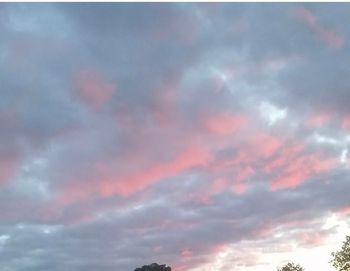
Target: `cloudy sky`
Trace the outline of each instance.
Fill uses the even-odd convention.
[[[332,271],[329,254],[340,246],[350,228],[350,161],[347,156],[350,139],[350,68],[349,64],[350,4],[201,4],[197,3],[153,4],[43,4],[1,4],[0,8],[0,265],[2,271],[127,271],[151,262],[166,263],[176,271],[273,270],[290,260],[298,262],[309,270]]]

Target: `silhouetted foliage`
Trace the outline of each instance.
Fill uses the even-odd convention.
[[[156,263],[153,263],[149,265],[145,265],[140,268],[137,268],[133,271],[171,271],[171,267],[164,265],[166,264],[160,265]]]
[[[277,270],[280,271],[304,271],[304,267],[303,269],[299,264],[289,263],[283,267]]]
[[[350,269],[350,236],[346,236],[346,240],[343,243],[341,250],[334,252],[331,254],[333,258],[330,262],[331,262],[336,269],[340,271],[349,271]]]

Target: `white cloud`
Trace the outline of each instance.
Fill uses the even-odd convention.
[[[322,135],[318,133],[315,133],[313,136],[314,140],[318,143],[323,144],[338,145],[342,145],[345,144],[341,141],[336,139],[329,136]]]
[[[8,235],[0,235],[0,249],[3,245],[7,244],[6,243],[10,238],[10,236]]]
[[[347,162],[348,150],[349,149],[343,149],[340,156],[340,161],[343,165],[344,164]]]
[[[259,109],[259,112],[264,121],[266,121],[270,127],[271,126],[273,125],[277,122],[286,118],[288,113],[288,112],[286,108],[280,108],[273,104],[267,101],[262,101],[264,102],[261,102],[258,109]]]

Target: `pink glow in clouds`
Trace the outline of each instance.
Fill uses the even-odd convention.
[[[309,10],[305,8],[300,8],[296,10],[295,9],[294,13],[299,20],[300,20],[306,24],[316,35],[325,45],[331,48],[338,49],[342,48],[343,47],[345,43],[344,38],[341,34],[336,32],[335,30],[331,29],[325,27],[320,24],[319,23],[316,16]]]
[[[170,83],[170,82],[162,85],[152,104],[152,114],[157,124],[158,125],[163,128],[168,127],[173,124],[177,116],[176,107],[176,98],[177,92],[176,94],[177,87],[175,83]]]
[[[212,115],[208,117],[204,120],[204,125],[209,133],[212,133],[218,135],[226,135],[234,132],[241,128],[241,127],[247,123],[248,118],[242,115],[224,114],[218,114],[216,115]]]
[[[330,170],[337,164],[337,160],[333,158],[328,158],[319,154],[313,154],[295,153],[288,161],[284,159],[284,162],[281,162],[281,166],[278,175],[271,183],[271,189],[274,191],[280,189],[290,188],[294,188],[298,186],[305,181],[313,177],[317,177],[318,174],[324,173]]]
[[[337,158],[314,151],[307,151],[306,146],[301,142],[289,142],[288,140],[271,135],[262,133],[261,135],[257,134],[246,137],[244,141],[240,144],[241,148],[237,153],[230,158],[222,160],[215,161],[207,167],[211,173],[219,176],[217,180],[221,180],[218,184],[219,190],[224,191],[223,185],[226,189],[232,186],[235,193],[244,193],[247,188],[247,182],[251,176],[264,174],[267,178],[271,180],[271,190],[294,188],[306,181],[330,170],[338,164]],[[227,173],[233,170],[234,173]]]
[[[304,247],[309,246],[313,247],[322,245],[328,236],[327,234],[323,234],[319,232],[305,232],[300,234],[298,239],[299,245],[304,246]]]
[[[195,146],[191,146],[183,152],[178,155],[173,161],[156,164],[146,169],[124,177],[119,177],[117,182],[112,180],[107,182],[102,181],[100,184],[101,185],[99,190],[102,195],[109,196],[115,193],[120,195],[127,196],[144,189],[146,187],[164,178],[171,177],[181,172],[196,166],[203,166],[209,162],[211,158],[211,156],[206,149]]]
[[[192,259],[194,253],[193,253],[191,249],[187,248],[185,248],[181,250],[181,261],[187,261]]]
[[[83,70],[78,73],[76,77],[76,86],[78,95],[88,104],[94,108],[98,108],[102,106],[106,101],[112,97],[114,91],[115,91],[116,87],[115,85],[107,81],[100,73],[96,71],[91,69],[86,69],[88,70]]]
[[[350,130],[350,115],[346,115],[348,116],[343,117],[342,122],[342,128],[346,130]]]
[[[331,112],[316,112],[318,113],[313,113],[305,119],[305,126],[308,128],[312,129],[322,127],[329,124],[332,120],[334,116],[333,115]]]
[[[234,175],[234,183],[232,189],[235,193],[241,194],[245,192],[247,189],[247,185],[246,183],[247,179],[255,174],[255,170],[251,167],[250,166],[246,166],[238,171],[237,174]]]
[[[15,162],[13,161],[8,160],[0,158],[0,185],[8,181],[11,176],[12,176],[14,172]]]
[[[206,149],[196,146],[189,146],[188,148],[178,154],[172,161],[156,163],[146,167],[141,167],[125,175],[115,175],[111,170],[109,165],[98,165],[93,169],[99,173],[89,185],[85,185],[80,182],[65,185],[57,199],[57,204],[63,206],[84,200],[96,194],[102,197],[110,197],[114,195],[119,195],[125,197],[129,196],[144,189],[150,185],[165,178],[171,177],[193,167],[206,165],[211,159],[211,155]]]

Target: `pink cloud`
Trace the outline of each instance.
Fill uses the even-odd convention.
[[[253,135],[249,143],[250,147],[251,150],[256,152],[260,157],[265,158],[272,156],[278,149],[282,146],[283,142],[280,138],[273,136],[269,134],[259,133],[261,134]]]
[[[343,47],[345,43],[344,37],[335,31],[335,30],[323,28],[318,28],[317,31],[317,33],[322,41],[330,48],[339,49]]]
[[[288,164],[304,149],[303,145],[299,143],[294,143],[287,146],[288,147],[285,146],[281,149],[276,157],[275,158],[264,165],[264,171],[269,174],[274,172],[275,171],[279,170],[279,168],[283,167]]]
[[[56,200],[52,205],[56,207],[61,206],[66,206],[79,201],[84,200],[90,195],[92,191],[92,187],[87,185],[83,185],[78,180],[77,182],[73,182],[68,185],[63,186],[58,193]]]
[[[78,95],[88,104],[94,108],[98,108],[102,106],[105,102],[111,98],[116,87],[113,83],[107,81],[102,74],[95,70],[91,69],[87,69],[85,70],[81,70],[77,75],[75,79],[75,83]]]
[[[298,19],[307,25],[324,44],[328,47],[336,49],[339,49],[343,47],[345,43],[344,37],[339,33],[332,29],[325,27],[318,23],[317,17],[309,10],[305,8],[300,8],[296,10],[295,9],[294,13]]]
[[[242,147],[234,157],[228,159],[216,161],[208,167],[211,172],[220,176],[220,174],[227,174],[227,170],[233,170],[237,174],[231,177],[233,181],[232,187],[234,193],[244,193],[247,188],[247,180],[258,172],[266,174],[267,177],[271,179],[271,190],[275,190],[289,188],[294,188],[313,177],[326,172],[333,168],[337,163],[337,159],[318,152],[309,153],[304,144],[296,142],[289,142],[282,138],[263,133],[252,133],[252,135],[245,138],[245,141],[240,143]],[[225,185],[229,184],[226,181]]]
[[[289,172],[277,178],[272,181],[271,186],[271,190],[273,191],[281,189],[292,188],[294,188],[300,185],[308,176],[308,175],[303,172]]]
[[[0,185],[6,183],[13,174],[14,172],[14,168],[15,164],[14,161],[13,161],[9,159],[0,159]]]
[[[222,191],[225,189],[228,189],[235,193],[244,193],[247,188],[246,181],[260,171],[262,161],[274,156],[279,151],[280,151],[284,143],[282,139],[266,133],[262,133],[252,132],[250,136],[246,135],[234,144],[239,144],[240,148],[236,154],[223,160],[217,160],[212,163],[206,168],[209,172],[218,176],[217,181],[219,185],[220,189],[216,189]],[[272,166],[266,168],[266,171],[272,170]],[[216,191],[212,186],[211,191]],[[233,170],[236,173],[228,173]]]
[[[215,195],[219,194],[225,190],[228,186],[229,184],[229,180],[225,178],[221,177],[223,178],[218,178],[211,184],[210,189],[210,193],[211,195]]]
[[[323,232],[323,234],[319,232],[309,232],[305,233],[301,233],[297,238],[299,245],[304,246],[313,247],[322,245],[328,236],[326,232]]]
[[[317,18],[316,17],[310,10],[304,8],[300,8],[294,11],[296,16],[305,23],[309,26],[311,27],[315,27],[316,25]]]
[[[341,217],[342,218],[346,218],[350,216],[350,205],[344,207],[342,207],[337,210],[336,211],[337,215]]]
[[[107,164],[97,164],[91,169],[97,174],[93,177],[93,180],[87,180],[90,184],[84,185],[81,181],[75,182],[71,182],[61,189],[56,202],[58,205],[63,206],[71,204],[75,202],[82,201],[93,196],[109,197],[114,195],[118,195],[126,197],[138,192],[155,183],[165,178],[171,177],[182,172],[198,166],[204,166],[212,159],[210,154],[205,148],[197,146],[189,146],[188,148],[178,154],[173,160],[159,163],[153,163],[148,166],[143,166],[138,163],[134,165],[139,168],[131,172],[124,174],[116,174],[113,170],[113,165],[109,163]]]
[[[112,185],[112,191],[123,196],[127,196],[143,189],[149,185],[160,180],[164,178],[170,177],[196,166],[204,166],[211,160],[211,156],[209,152],[204,148],[196,146],[191,146],[181,153],[172,161],[153,165],[150,167],[140,172],[135,173],[128,176],[122,177],[120,181]],[[102,190],[101,192],[107,195],[111,193],[111,191]]]
[[[137,121],[128,107],[120,108],[116,114],[116,124],[121,127],[123,132],[126,132],[131,143],[132,147],[127,152],[123,153],[123,158],[118,156],[108,161],[96,162],[87,169],[92,173],[87,176],[79,176],[75,179],[67,180],[59,193],[57,200],[63,206],[87,200],[93,197],[109,197],[117,195],[126,197],[140,191],[153,184],[163,179],[174,176],[194,167],[207,167],[212,160],[212,146],[205,145],[206,139],[206,133],[201,134],[202,130],[192,131],[180,131],[176,137],[172,134],[172,129],[162,129],[163,125],[150,125],[146,127],[143,125],[136,125]],[[175,89],[171,84],[166,87],[162,88],[162,92],[157,102],[164,102],[164,108],[160,107],[154,107],[161,112],[172,106],[175,99]],[[156,152],[149,146],[156,143],[160,150]],[[161,144],[165,148],[176,143],[175,149],[162,149]],[[86,177],[86,181],[82,180]]]
[[[342,128],[348,130],[350,130],[350,115],[346,115],[348,116],[343,117],[342,122]]]
[[[274,155],[276,151],[280,149],[284,145],[283,139],[277,137],[266,133],[254,131],[250,136],[246,136],[240,144],[242,148],[238,152],[233,158],[226,160],[222,162],[218,165],[218,169],[221,170],[225,167],[240,166],[254,166],[259,160],[268,158]]]
[[[213,203],[213,197],[227,190],[229,190],[232,185],[232,181],[225,177],[218,177],[211,182],[207,185],[197,190],[194,194],[190,194],[190,199],[197,203],[205,205],[209,205]],[[188,199],[188,196],[185,198]]]
[[[332,121],[333,117],[333,114],[330,112],[316,112],[318,113],[313,113],[309,116],[306,118],[305,125],[308,128],[316,128],[321,127],[328,124]]]
[[[218,254],[225,251],[229,246],[229,244],[223,243],[217,243],[219,244],[214,244],[210,249],[211,253]]]
[[[193,252],[192,250],[188,248],[185,248],[181,250],[180,254],[181,258],[180,256],[180,261],[187,261],[191,260],[193,256]]]
[[[211,204],[216,196],[226,191],[240,194],[246,192],[248,181],[254,184],[253,175],[263,175],[265,179],[271,180],[270,187],[273,191],[280,189],[294,188],[311,178],[329,170],[335,165],[335,160],[319,153],[307,153],[304,144],[296,142],[288,142],[285,138],[268,133],[246,125],[248,118],[242,115],[234,114],[216,114],[202,119],[202,129],[181,133],[176,140],[170,136],[170,144],[175,144],[182,150],[168,156],[162,156],[161,160],[152,158],[152,152],[146,147],[136,155],[138,148],[125,154],[121,160],[110,161],[94,164],[90,169],[93,175],[88,177],[87,185],[83,185],[81,180],[68,182],[67,187],[63,189],[60,198],[61,205],[67,205],[94,197],[105,197],[118,196],[127,197],[143,190],[155,183],[182,173],[195,167],[200,167],[200,171],[210,175],[213,181],[204,185],[191,195],[191,199],[201,204]],[[138,128],[128,110],[118,112],[118,125],[122,125],[123,130],[130,129],[135,136],[135,142],[139,143],[140,134],[144,134],[146,139],[159,137],[159,127],[152,126],[146,129]],[[172,107],[174,99],[174,88],[168,87],[160,96],[159,101],[167,101]],[[221,158],[220,152],[228,148],[236,148],[235,153],[229,157]],[[214,138],[220,138],[220,140],[211,140]],[[234,132],[235,138],[231,137]],[[126,167],[120,165],[131,165]],[[164,129],[160,129],[162,134]]]
[[[247,122],[247,117],[243,116],[244,115],[222,114],[216,114],[218,115],[214,115],[207,117],[204,121],[204,126],[208,132],[217,135],[226,135],[235,132],[239,129],[243,127]]]
[[[152,114],[157,124],[161,127],[166,127],[175,122],[176,116],[176,83],[169,83],[163,85],[157,93],[153,103]]]
[[[333,158],[328,158],[320,154],[312,153],[314,154],[296,153],[290,159],[286,159],[281,163],[281,167],[279,169],[278,176],[272,180],[271,185],[271,190],[275,191],[276,190],[288,188],[294,188],[298,186],[305,181],[317,175],[328,171],[336,165],[337,160]]]
[[[247,179],[255,174],[255,170],[251,167],[249,166],[247,166],[242,169],[239,169],[236,176],[234,178],[235,181],[232,188],[234,192],[240,194],[244,193],[247,189],[246,181]]]
[[[211,196],[215,195],[227,189],[231,189],[235,193],[244,193],[247,188],[247,181],[256,174],[265,174],[266,177],[271,180],[271,190],[294,188],[313,177],[326,172],[337,166],[337,159],[317,151],[307,150],[303,142],[290,142],[282,137],[278,137],[267,133],[257,132],[252,132],[250,136],[242,138],[234,144],[239,144],[240,149],[234,156],[223,159],[215,160],[204,169],[216,176],[217,188],[212,185],[209,189],[213,192],[209,193],[204,193],[203,203],[210,203]],[[323,115],[320,119],[324,121]]]

